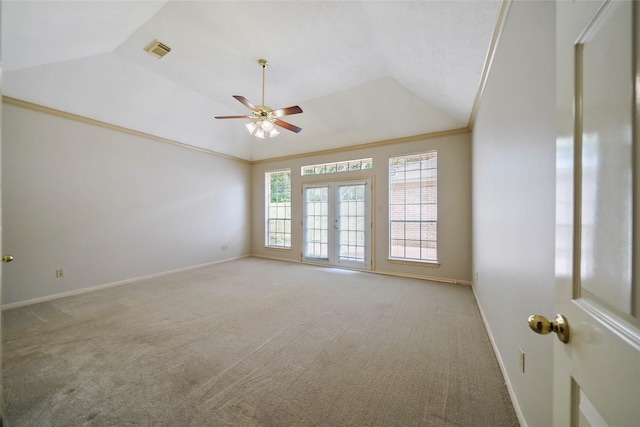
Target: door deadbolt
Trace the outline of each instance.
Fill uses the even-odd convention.
[[[528,326],[536,333],[544,335],[554,331],[557,335],[559,340],[564,343],[568,343],[570,338],[570,331],[567,319],[561,314],[557,314],[554,321],[549,321],[545,316],[539,315],[531,315],[528,319]]]

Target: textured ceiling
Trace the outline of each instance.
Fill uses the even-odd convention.
[[[249,160],[255,160],[335,148],[468,126],[497,18],[501,1],[102,1],[6,1],[1,1],[3,94],[34,103]],[[277,138],[262,140],[250,136],[240,120],[214,120],[215,115],[241,115],[250,112],[231,95],[243,95],[256,105],[261,103],[262,71],[256,60],[269,59],[266,75],[265,103],[275,109],[299,104],[305,113],[284,118],[303,129],[298,135],[283,129]],[[143,50],[155,38],[173,49],[161,60]]]

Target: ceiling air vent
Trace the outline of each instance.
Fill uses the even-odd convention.
[[[164,44],[160,42],[156,39],[145,48],[146,51],[152,54],[158,56],[156,57],[161,58],[167,54],[171,51],[171,48]]]

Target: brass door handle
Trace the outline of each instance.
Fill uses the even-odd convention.
[[[13,261],[14,257],[11,255],[6,255],[2,256],[2,262],[8,262],[6,263]]]
[[[564,343],[568,343],[570,338],[570,330],[568,320],[561,314],[557,314],[554,321],[550,321],[545,317],[541,315],[531,315],[528,319],[528,325],[533,331],[539,334],[547,334],[554,331],[557,335],[559,340]]]

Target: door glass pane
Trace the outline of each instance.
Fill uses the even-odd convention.
[[[328,187],[305,188],[305,202],[306,212],[305,223],[306,225],[305,256],[311,258],[319,258],[328,259]]]
[[[582,185],[581,252],[580,276],[583,296],[599,301],[623,314],[631,314],[632,228],[632,144],[633,89],[631,27],[631,2],[614,2],[607,11],[587,35],[582,44],[582,93],[583,105],[582,128]]]
[[[339,187],[338,203],[338,216],[337,221],[339,225],[338,250],[338,255],[340,260],[357,262],[364,262],[366,257],[365,248],[365,228],[366,224],[365,217],[365,184],[359,184],[357,185],[344,185]]]

